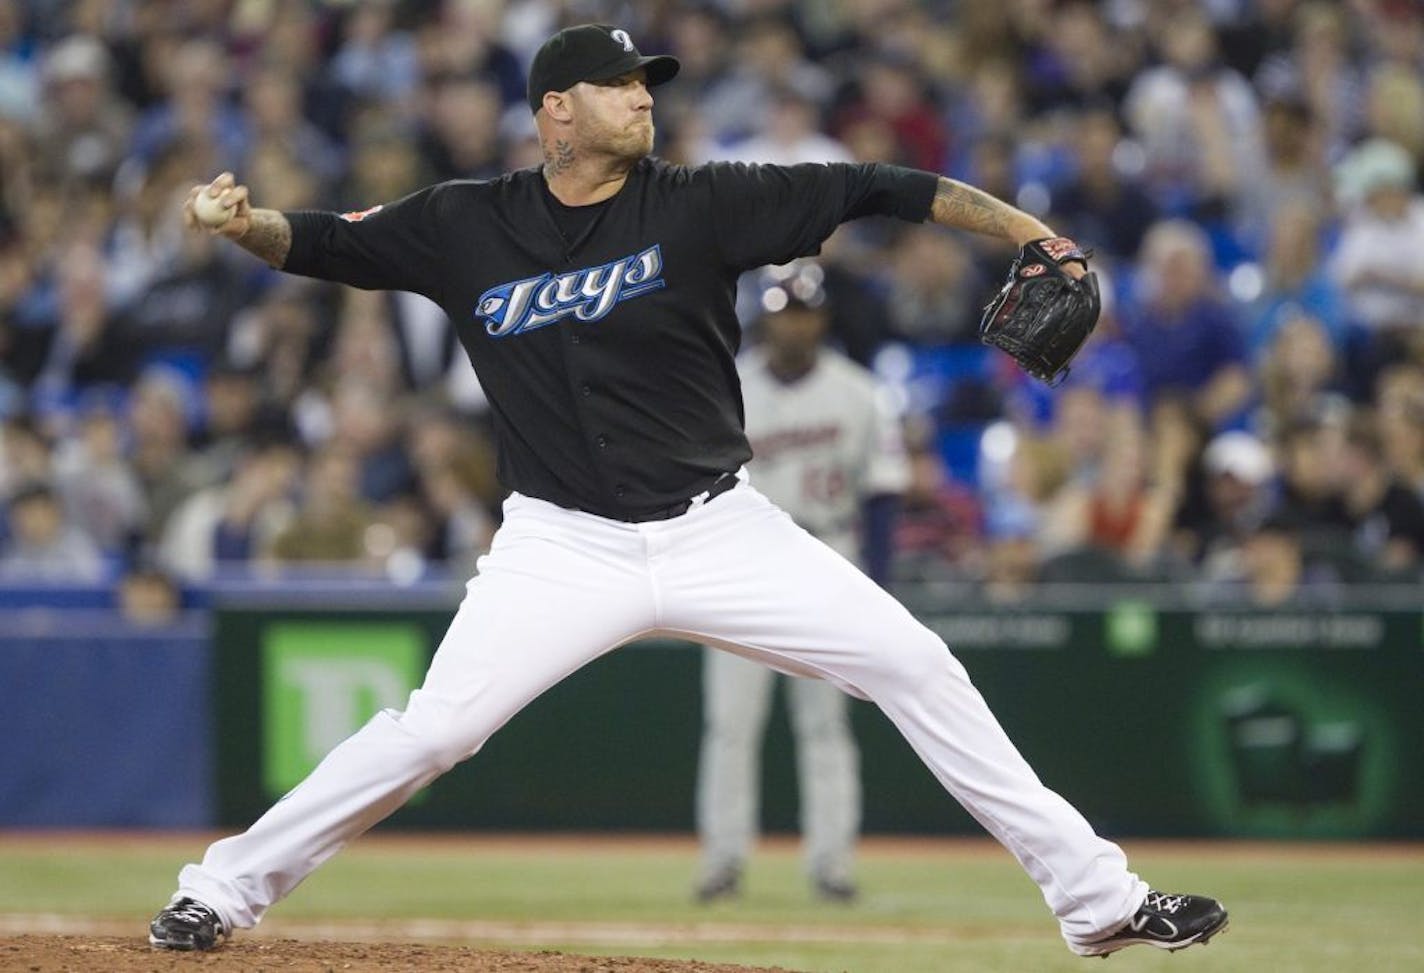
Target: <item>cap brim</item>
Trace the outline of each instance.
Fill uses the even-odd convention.
[[[644,67],[647,73],[647,83],[651,86],[659,85],[671,80],[679,73],[680,63],[675,57],[667,55],[658,55],[639,58],[640,66]]]
[[[671,55],[655,55],[653,56],[631,57],[619,60],[583,80],[588,81],[600,81],[618,77],[641,68],[646,72],[647,83],[650,87],[662,84],[674,78],[680,70],[680,61]]]

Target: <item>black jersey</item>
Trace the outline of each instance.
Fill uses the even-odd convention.
[[[934,175],[887,165],[815,164],[785,167],[719,163],[684,168],[649,158],[637,162],[620,191],[585,214],[554,214],[538,167],[486,181],[454,181],[431,186],[392,204],[359,213],[288,213],[293,239],[284,270],[367,288],[416,291],[439,303],[452,320],[491,405],[496,437],[499,479],[507,488],[561,505],[624,520],[687,499],[750,458],[734,359],[741,335],[734,308],[737,277],[745,270],[812,254],[842,221],[875,213],[921,222],[928,215],[936,184]]]

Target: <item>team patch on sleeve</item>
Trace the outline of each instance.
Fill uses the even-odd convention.
[[[378,204],[364,210],[347,212],[340,214],[340,218],[348,222],[359,222],[372,215],[382,210],[384,204]]]

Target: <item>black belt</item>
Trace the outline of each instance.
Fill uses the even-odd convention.
[[[707,503],[735,487],[739,482],[738,476],[731,473],[724,473],[704,492],[682,501],[648,511],[634,514],[618,515],[615,519],[631,523],[674,519],[688,512],[694,505]]]

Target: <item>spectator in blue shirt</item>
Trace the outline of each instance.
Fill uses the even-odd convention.
[[[1252,396],[1245,344],[1232,310],[1217,292],[1211,270],[1210,242],[1201,228],[1187,221],[1173,220],[1157,224],[1145,239],[1141,263],[1143,270],[1137,297],[1124,311],[1124,336],[1138,357],[1149,402],[1166,392],[1185,393],[1197,415],[1215,429],[1227,427],[1239,418]]]
[[[1345,349],[1347,338],[1346,317],[1343,293],[1324,267],[1321,249],[1322,213],[1318,205],[1299,198],[1280,205],[1271,224],[1268,248],[1264,261],[1265,280],[1262,292],[1250,309],[1249,342],[1253,359],[1263,355],[1283,325],[1304,313],[1321,324],[1337,352]]]

